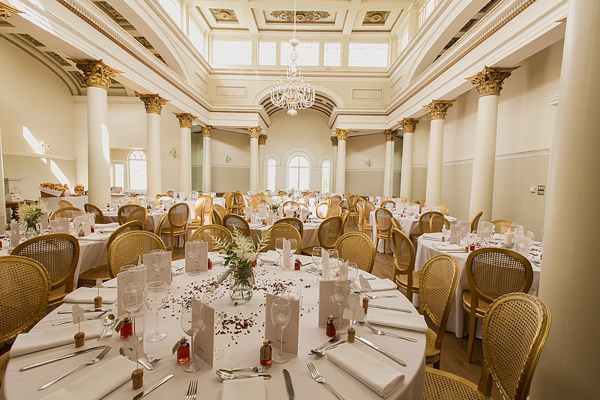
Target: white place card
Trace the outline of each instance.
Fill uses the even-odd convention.
[[[214,361],[214,333],[215,329],[214,322],[214,309],[203,303],[204,312],[202,317],[198,316],[201,303],[198,299],[192,299],[192,316],[194,323],[197,323],[200,329],[196,335],[195,342],[195,353],[198,357],[212,368]]]
[[[143,264],[147,266],[147,282],[158,281],[166,281],[167,285],[171,285],[172,277],[171,264],[172,266],[172,254],[169,250],[168,255],[168,265],[161,271],[156,270],[153,265],[155,259],[160,256],[155,253],[148,253],[143,255]]]
[[[43,212],[41,218],[40,216],[40,221],[42,229],[44,229],[44,230],[49,228],[49,216],[48,212]]]
[[[322,276],[323,280],[328,280],[330,279],[331,271],[330,266],[329,255],[327,251],[323,250],[322,253]]]
[[[457,226],[453,227],[452,226],[450,233],[450,244],[460,244],[461,237],[459,232],[461,228]]]
[[[334,301],[335,285],[336,280],[325,280],[319,282],[319,307],[318,326],[322,327],[326,325],[327,319],[330,315],[334,315],[339,325],[340,317],[340,306]],[[341,325],[346,325],[348,322],[347,318],[341,321]]]
[[[77,324],[80,323],[84,320],[84,312],[83,308],[78,305],[73,305],[72,308],[72,316],[73,324]]]
[[[300,306],[298,300],[289,299],[290,301],[291,313],[291,318],[289,323],[283,331],[283,352],[297,356],[299,348],[298,346],[299,338],[299,326]],[[279,298],[280,297],[270,294],[266,294],[266,308],[265,317],[266,321],[265,326],[265,339],[273,341],[273,349],[279,349],[281,344],[280,341],[280,333],[278,328],[273,323],[271,317],[271,309],[274,299]]]
[[[68,234],[70,231],[70,223],[68,219],[60,219],[56,220],[51,220],[50,222],[50,226],[52,233],[63,233]]]
[[[291,256],[291,244],[289,240],[285,239],[284,238],[284,243],[283,258],[282,256],[283,262],[283,266],[288,269],[292,269]]]
[[[19,245],[20,239],[20,226],[18,222],[11,222],[10,243],[10,247],[15,247]]]
[[[368,292],[372,291],[372,288],[370,284],[364,275],[360,275],[359,277],[360,289],[361,292]]]
[[[186,273],[197,271],[208,271],[208,243],[204,242],[194,241],[196,242],[187,242],[185,245],[185,269]],[[196,246],[197,254],[194,254],[196,258],[192,258],[188,250],[188,246]]]

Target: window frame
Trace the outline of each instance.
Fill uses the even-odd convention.
[[[293,188],[295,190],[301,191],[304,190],[310,190],[311,184],[311,172],[312,170],[311,157],[307,154],[299,152],[295,152],[289,156],[286,165],[286,190],[292,190],[292,185],[290,181],[290,169],[294,168],[298,169],[297,182],[298,187]],[[301,171],[305,169],[308,175],[307,186],[306,188],[300,188],[301,178],[300,180],[301,172]],[[291,163],[297,158],[303,158],[307,161],[308,165],[304,166],[299,165],[297,166],[291,166]]]
[[[321,42],[316,41],[314,42],[303,42],[301,41],[297,48],[298,58],[297,62],[299,67],[316,67],[321,66]],[[279,59],[280,65],[289,65],[290,62],[291,46],[288,42],[282,41],[280,43],[280,52]],[[308,58],[303,56],[302,51],[303,47],[310,45],[316,45],[316,64],[305,64],[304,61]],[[283,49],[289,49],[289,51]]]
[[[127,186],[128,184],[127,190],[130,191],[147,192],[147,181],[148,177],[147,160],[147,156],[143,150],[133,150],[128,154],[127,159]],[[144,183],[145,188],[134,188],[132,185],[132,179],[133,175],[132,171],[133,169],[131,165],[132,161],[137,162],[143,161],[145,166],[145,185]],[[144,158],[131,158],[135,154],[141,154]]]
[[[348,67],[361,68],[387,68],[390,64],[389,43],[379,42],[350,42],[348,49]],[[358,46],[366,46],[372,45],[385,46],[386,49],[385,54],[385,64],[381,65],[367,64],[357,64],[352,62],[358,59],[353,60],[353,54],[359,53],[360,54],[365,52],[365,48],[360,49]],[[361,60],[361,62],[365,62],[368,60]]]
[[[225,40],[213,39],[212,44],[212,65],[217,66],[237,65],[246,66],[252,65],[253,53],[252,42],[248,40]],[[241,63],[240,62],[234,63],[218,63],[215,61],[215,57],[217,54],[217,46],[215,45],[219,43],[244,43],[249,48],[244,50],[249,50],[249,56],[247,62]]]
[[[332,192],[332,161],[330,158],[326,158],[322,160],[321,165],[321,179],[320,190],[325,193],[329,193]],[[325,163],[327,163],[328,164],[327,169],[328,169],[327,176],[327,188],[325,189],[323,185],[323,181],[325,174]]]
[[[265,189],[270,190],[273,192],[276,190],[277,182],[277,159],[274,157],[269,157],[266,159],[265,166]],[[269,170],[270,166],[269,164],[272,160],[273,164],[273,178],[272,176],[273,186],[269,188],[269,182],[271,178]]]

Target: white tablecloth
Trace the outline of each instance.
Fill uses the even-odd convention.
[[[133,390],[130,381],[106,397],[106,399],[119,399],[130,398],[168,374],[174,373],[175,377],[145,398],[149,399],[184,398],[191,379],[198,379],[203,399],[221,399],[222,382],[215,374],[216,368],[239,367],[259,365],[259,349],[263,341],[265,314],[264,300],[265,290],[257,289],[251,301],[243,305],[233,306],[227,294],[221,301],[228,318],[237,315],[244,318],[253,317],[255,325],[236,334],[216,335],[216,345],[226,351],[224,357],[215,361],[212,369],[205,365],[201,371],[191,374],[184,372],[171,353],[172,346],[183,334],[178,318],[180,307],[171,305],[159,312],[159,328],[167,332],[169,336],[161,342],[144,344],[146,353],[163,359],[157,363],[155,371],[144,371],[144,386],[139,390]],[[288,369],[292,378],[297,399],[328,399],[333,397],[326,387],[313,381],[306,366],[307,362],[313,362],[322,375],[347,399],[382,399],[377,394],[349,375],[324,357],[308,356],[308,352],[328,339],[323,328],[317,327],[318,307],[318,284],[311,284],[315,276],[303,271],[278,271],[273,267],[257,267],[257,286],[262,287],[264,282],[294,282],[302,290],[303,300],[300,324],[300,342],[299,355],[283,365],[273,364],[268,373],[272,374],[272,379],[265,382],[267,398],[273,400],[288,399],[282,369]],[[408,366],[403,367],[357,341],[353,346],[406,375],[405,383],[388,399],[417,400],[422,398],[425,370],[425,334],[416,332],[402,331],[405,335],[417,338],[417,344],[387,336],[378,336],[369,332],[366,327],[357,325],[357,333],[407,362]],[[22,366],[72,352],[76,349],[71,344],[60,347],[18,357],[10,360],[1,388],[6,400],[31,399],[41,397],[37,387],[85,361],[91,359],[98,352],[93,352],[23,372],[18,371]],[[215,266],[213,270],[194,277],[181,275],[174,278],[170,291],[178,299],[192,284],[199,284],[214,279],[223,272],[223,266]],[[66,378],[44,391],[43,395],[51,394],[91,372],[96,366],[91,366]],[[54,311],[37,324],[32,330],[49,329],[52,322],[68,319]],[[398,298],[375,300],[381,304],[414,309],[405,297],[398,293]],[[114,347],[100,364],[117,356],[123,341],[115,335],[103,342]],[[146,333],[154,332],[154,316],[149,312],[146,316]],[[88,340],[85,347],[98,346],[97,340]],[[207,301],[203,296],[214,296],[203,293],[200,298]],[[176,266],[183,265],[181,261],[175,261]],[[67,304],[58,309],[68,309]]]
[[[69,201],[73,206],[78,208],[84,211],[84,206],[88,201],[88,195],[78,196],[54,197],[47,198],[41,197],[39,199],[42,203],[46,205],[46,210],[49,212],[55,212],[58,208],[58,200],[64,200]]]
[[[316,222],[310,222],[304,224],[304,228],[302,238],[302,248],[316,247],[320,246],[318,238],[318,230],[320,223]],[[250,224],[250,235],[256,244],[259,241],[263,233],[267,231],[271,226],[263,226],[259,224]]]
[[[464,311],[462,303],[462,291],[470,289],[466,272],[465,265],[469,254],[465,252],[447,253],[457,258],[460,265],[460,274],[454,300],[448,320],[446,330],[456,333],[456,337],[461,338],[463,333]],[[427,261],[434,256],[445,253],[433,247],[442,243],[438,241],[428,240],[421,236],[418,240],[418,246],[415,263],[415,271],[421,270]],[[540,267],[532,262],[533,272],[533,282],[529,293],[536,296],[539,284]],[[419,295],[413,296],[413,303],[418,307]],[[481,337],[481,330],[482,324],[479,320],[478,327],[478,337]]]
[[[155,211],[148,214],[148,221],[146,225],[146,230],[149,231],[154,232],[157,225],[160,219],[165,212],[163,211]],[[106,223],[111,223],[118,222],[118,215],[116,211],[107,212],[103,210],[104,217]]]

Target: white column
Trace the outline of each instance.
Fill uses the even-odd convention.
[[[259,166],[258,141],[262,127],[258,126],[252,126],[247,128],[250,132],[250,191],[259,191]]]
[[[6,223],[6,217],[11,215],[9,210],[8,212],[5,206],[5,201],[6,197],[4,179],[4,170],[2,138],[2,130],[0,126],[0,196],[0,200],[2,200],[2,206],[0,209],[0,214],[4,214],[4,221],[0,221],[0,223]]]
[[[203,193],[210,193],[211,189],[211,177],[212,173],[211,168],[211,141],[213,126],[207,126],[202,128],[203,136]]]
[[[265,147],[268,136],[264,134],[261,134],[258,139],[259,151],[259,186],[260,190],[266,190],[265,173]]]
[[[402,161],[400,196],[405,198],[410,202],[412,199],[413,151],[414,131],[419,119],[409,118],[404,118],[400,123],[403,128],[403,138]]]
[[[345,172],[346,150],[346,143],[348,130],[336,128],[336,133],[338,141],[337,159],[336,182],[336,186],[335,193],[343,195],[345,194]]]
[[[596,182],[600,173],[598,158],[600,123],[600,70],[597,63],[600,58],[600,36],[595,34],[600,16],[600,3],[596,0],[575,0],[569,2],[560,80],[557,126],[552,142],[544,227],[543,268],[540,278],[539,296],[549,306],[552,316],[552,326],[532,383],[531,398],[548,400],[571,399],[592,399],[598,397],[597,377],[599,369],[600,342],[596,336],[600,328],[600,314],[597,305],[600,301],[598,286],[600,271],[596,249],[600,214],[596,211],[600,188]],[[565,210],[573,210],[575,204],[578,210],[595,210],[573,218],[566,217]]]
[[[338,142],[337,135],[329,136],[332,143],[332,158],[331,173],[330,192],[333,192],[335,190],[337,183],[337,164],[338,146]]]
[[[395,168],[394,159],[395,145],[396,131],[393,132],[393,137],[390,143],[390,166],[389,187],[390,197],[393,197],[394,193],[394,166]]]
[[[485,67],[483,71],[467,79],[475,85],[479,95],[476,129],[476,133],[471,191],[469,220],[482,211],[484,220],[492,220],[493,191],[495,162],[497,124],[498,112],[498,100],[503,82],[515,68],[493,68]]]
[[[450,101],[434,101],[423,107],[430,112],[431,116],[428,159],[427,177],[426,186],[426,204],[429,206],[434,206],[441,203],[442,170],[443,154],[443,145],[444,123],[447,111],[451,107],[454,100]]]
[[[141,94],[136,92],[136,94],[144,103],[147,115],[147,195],[151,198],[158,194],[162,194],[161,146],[160,117],[163,105],[168,101],[157,94]]]
[[[175,114],[179,121],[180,127],[180,181],[179,190],[190,194],[192,190],[192,177],[191,173],[192,167],[191,132],[191,129],[193,122],[197,117],[189,113],[175,113]]]
[[[106,65],[100,60],[75,60],[77,68],[83,71],[85,77],[87,89],[87,99],[88,155],[88,182],[89,202],[102,208],[111,201],[110,180],[110,150],[108,124],[108,115],[107,92],[111,79],[121,72]]]
[[[393,144],[394,136],[392,130],[385,130],[383,133],[385,137],[386,142],[385,151],[384,172],[383,193],[383,197],[391,197],[391,178],[390,178],[393,173],[392,167],[393,159]]]

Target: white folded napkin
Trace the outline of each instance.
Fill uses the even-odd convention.
[[[428,329],[424,316],[414,313],[409,314],[403,313],[397,311],[373,308],[369,308],[366,319],[370,324],[379,325],[410,330],[426,333]]]
[[[359,276],[363,276],[365,279],[370,281],[373,280],[377,280],[378,278],[370,274],[366,273],[359,272]]]
[[[108,241],[110,235],[106,234],[101,234],[96,233],[89,235],[79,238],[80,241],[92,241],[97,242]]]
[[[433,246],[437,249],[441,251],[464,251],[464,247],[457,244],[436,244]]]
[[[87,371],[88,373],[74,382],[59,390],[43,398],[43,400],[87,399],[100,399],[130,380],[132,371],[136,369],[136,363],[121,356],[117,356],[110,360],[103,362]]]
[[[274,263],[278,261],[280,256],[278,252],[273,250],[270,250],[265,253],[260,255],[259,258],[262,262],[267,263]]]
[[[376,291],[395,290],[397,289],[397,285],[389,279],[379,279],[369,279],[369,283],[371,287],[370,291],[374,292]],[[358,281],[354,281],[352,285],[355,290],[362,290]],[[368,279],[366,275],[364,277]]]
[[[14,343],[10,350],[10,356],[11,358],[68,344],[74,342],[74,336],[78,330],[77,326],[71,325],[52,327],[46,330],[19,334],[16,338]],[[85,321],[81,323],[81,329],[86,335],[86,339],[96,338],[100,333],[103,328],[101,320],[94,320],[90,321]],[[66,319],[71,318],[70,314],[65,316]]]
[[[112,279],[103,283],[103,287],[106,288],[117,288],[117,279],[115,278],[113,279]]]
[[[104,229],[113,227],[117,228],[119,227],[119,223],[118,222],[115,222],[111,223],[102,224],[98,223],[94,226],[98,229]]]
[[[436,233],[426,233],[422,235],[424,239],[430,240],[441,241],[442,239],[443,233],[439,232],[434,232]]]
[[[252,378],[235,380],[227,380],[223,381],[223,388],[221,400],[237,400],[241,399],[248,400],[266,400],[266,394],[264,380],[261,376],[256,378]]]
[[[208,256],[213,264],[213,265],[217,264],[221,264],[224,263],[224,255],[217,252],[210,252],[209,251]]]
[[[342,369],[357,379],[384,398],[390,395],[403,384],[405,378],[404,374],[379,361],[351,345],[347,344],[328,351],[327,352],[327,358]]]
[[[64,303],[79,303],[92,304],[94,303],[94,299],[98,294],[98,288],[81,287],[70,293],[64,298]],[[100,288],[100,296],[102,296],[102,304],[111,304],[115,303],[118,299],[117,289],[112,288]]]

